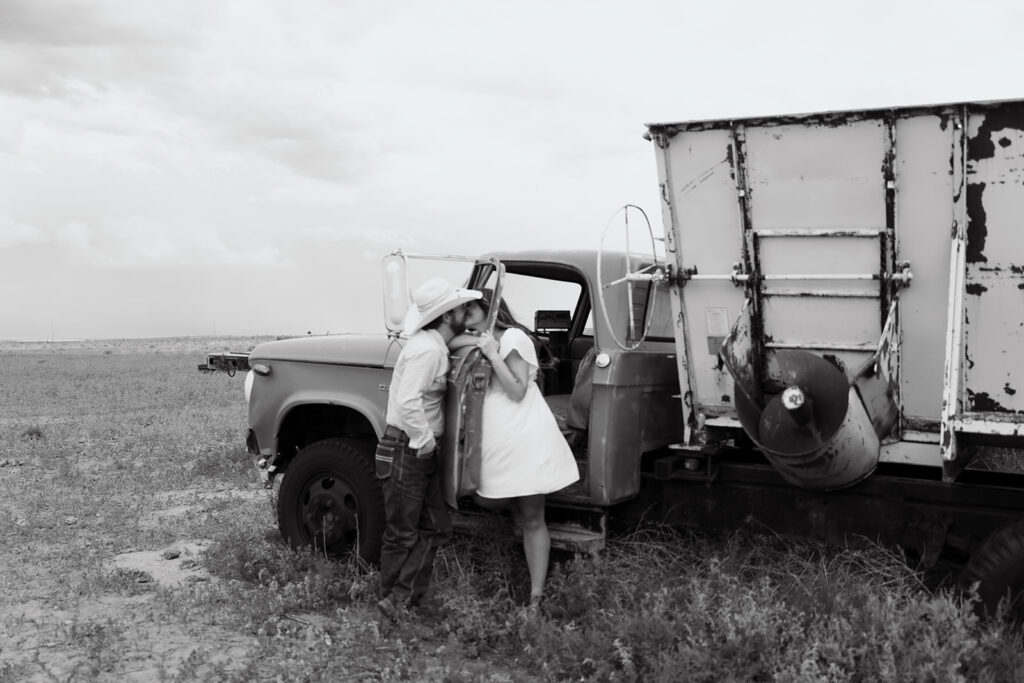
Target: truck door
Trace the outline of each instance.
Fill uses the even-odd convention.
[[[477,348],[468,347],[458,350],[451,355],[445,410],[446,425],[441,444],[442,489],[447,505],[457,509],[459,499],[476,492],[479,482],[481,455],[482,415],[483,401],[490,381],[492,369],[490,363]],[[494,275],[493,291],[495,302],[501,298],[505,269],[498,260],[493,258],[488,261]],[[499,306],[491,306],[486,326],[487,332],[493,332]]]

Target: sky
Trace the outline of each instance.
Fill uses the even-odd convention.
[[[596,248],[618,207],[632,203],[645,209],[661,236],[654,150],[643,138],[646,123],[1023,97],[1017,77],[1024,60],[1024,5],[1006,0],[721,1],[566,1],[203,0],[0,0],[0,339],[60,339],[383,331],[380,260],[389,251],[473,256],[498,249]]]

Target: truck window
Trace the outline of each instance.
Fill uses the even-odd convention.
[[[506,273],[503,285],[503,297],[516,320],[531,330],[535,330],[536,314],[538,310],[559,310],[568,311],[571,315],[575,312],[582,290],[582,285],[573,282],[554,280],[515,273]],[[487,280],[487,287],[494,287],[494,275]]]

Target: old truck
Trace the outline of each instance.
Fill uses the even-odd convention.
[[[544,342],[554,358],[538,380],[575,447],[582,480],[548,500],[558,541],[569,547],[601,547],[609,515],[650,518],[711,529],[730,529],[754,522],[761,528],[837,543],[859,536],[902,548],[913,562],[929,567],[943,557],[961,564],[963,585],[978,585],[983,605],[991,608],[1006,594],[1017,600],[1024,585],[1024,176],[1024,101],[996,101],[648,125],[657,163],[664,243],[660,248],[652,234],[623,252],[595,250],[490,254],[467,263],[465,285],[502,284],[506,299]],[[390,371],[403,342],[397,331],[408,297],[408,256],[396,252],[383,260],[388,331],[376,336],[341,335],[269,342],[242,358],[210,357],[208,368],[248,369],[249,446],[269,480],[281,476],[277,513],[283,535],[293,542],[376,557],[382,528],[381,494],[371,463],[374,443],[382,432]],[[454,356],[449,381],[445,484],[450,505],[466,512],[479,436],[478,407],[490,373],[485,360],[471,352]],[[626,205],[623,222],[645,225],[641,211]]]

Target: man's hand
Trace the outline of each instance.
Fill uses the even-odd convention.
[[[436,450],[437,446],[435,439],[431,438],[430,440],[415,450],[416,457],[423,458],[427,457],[433,453]]]

